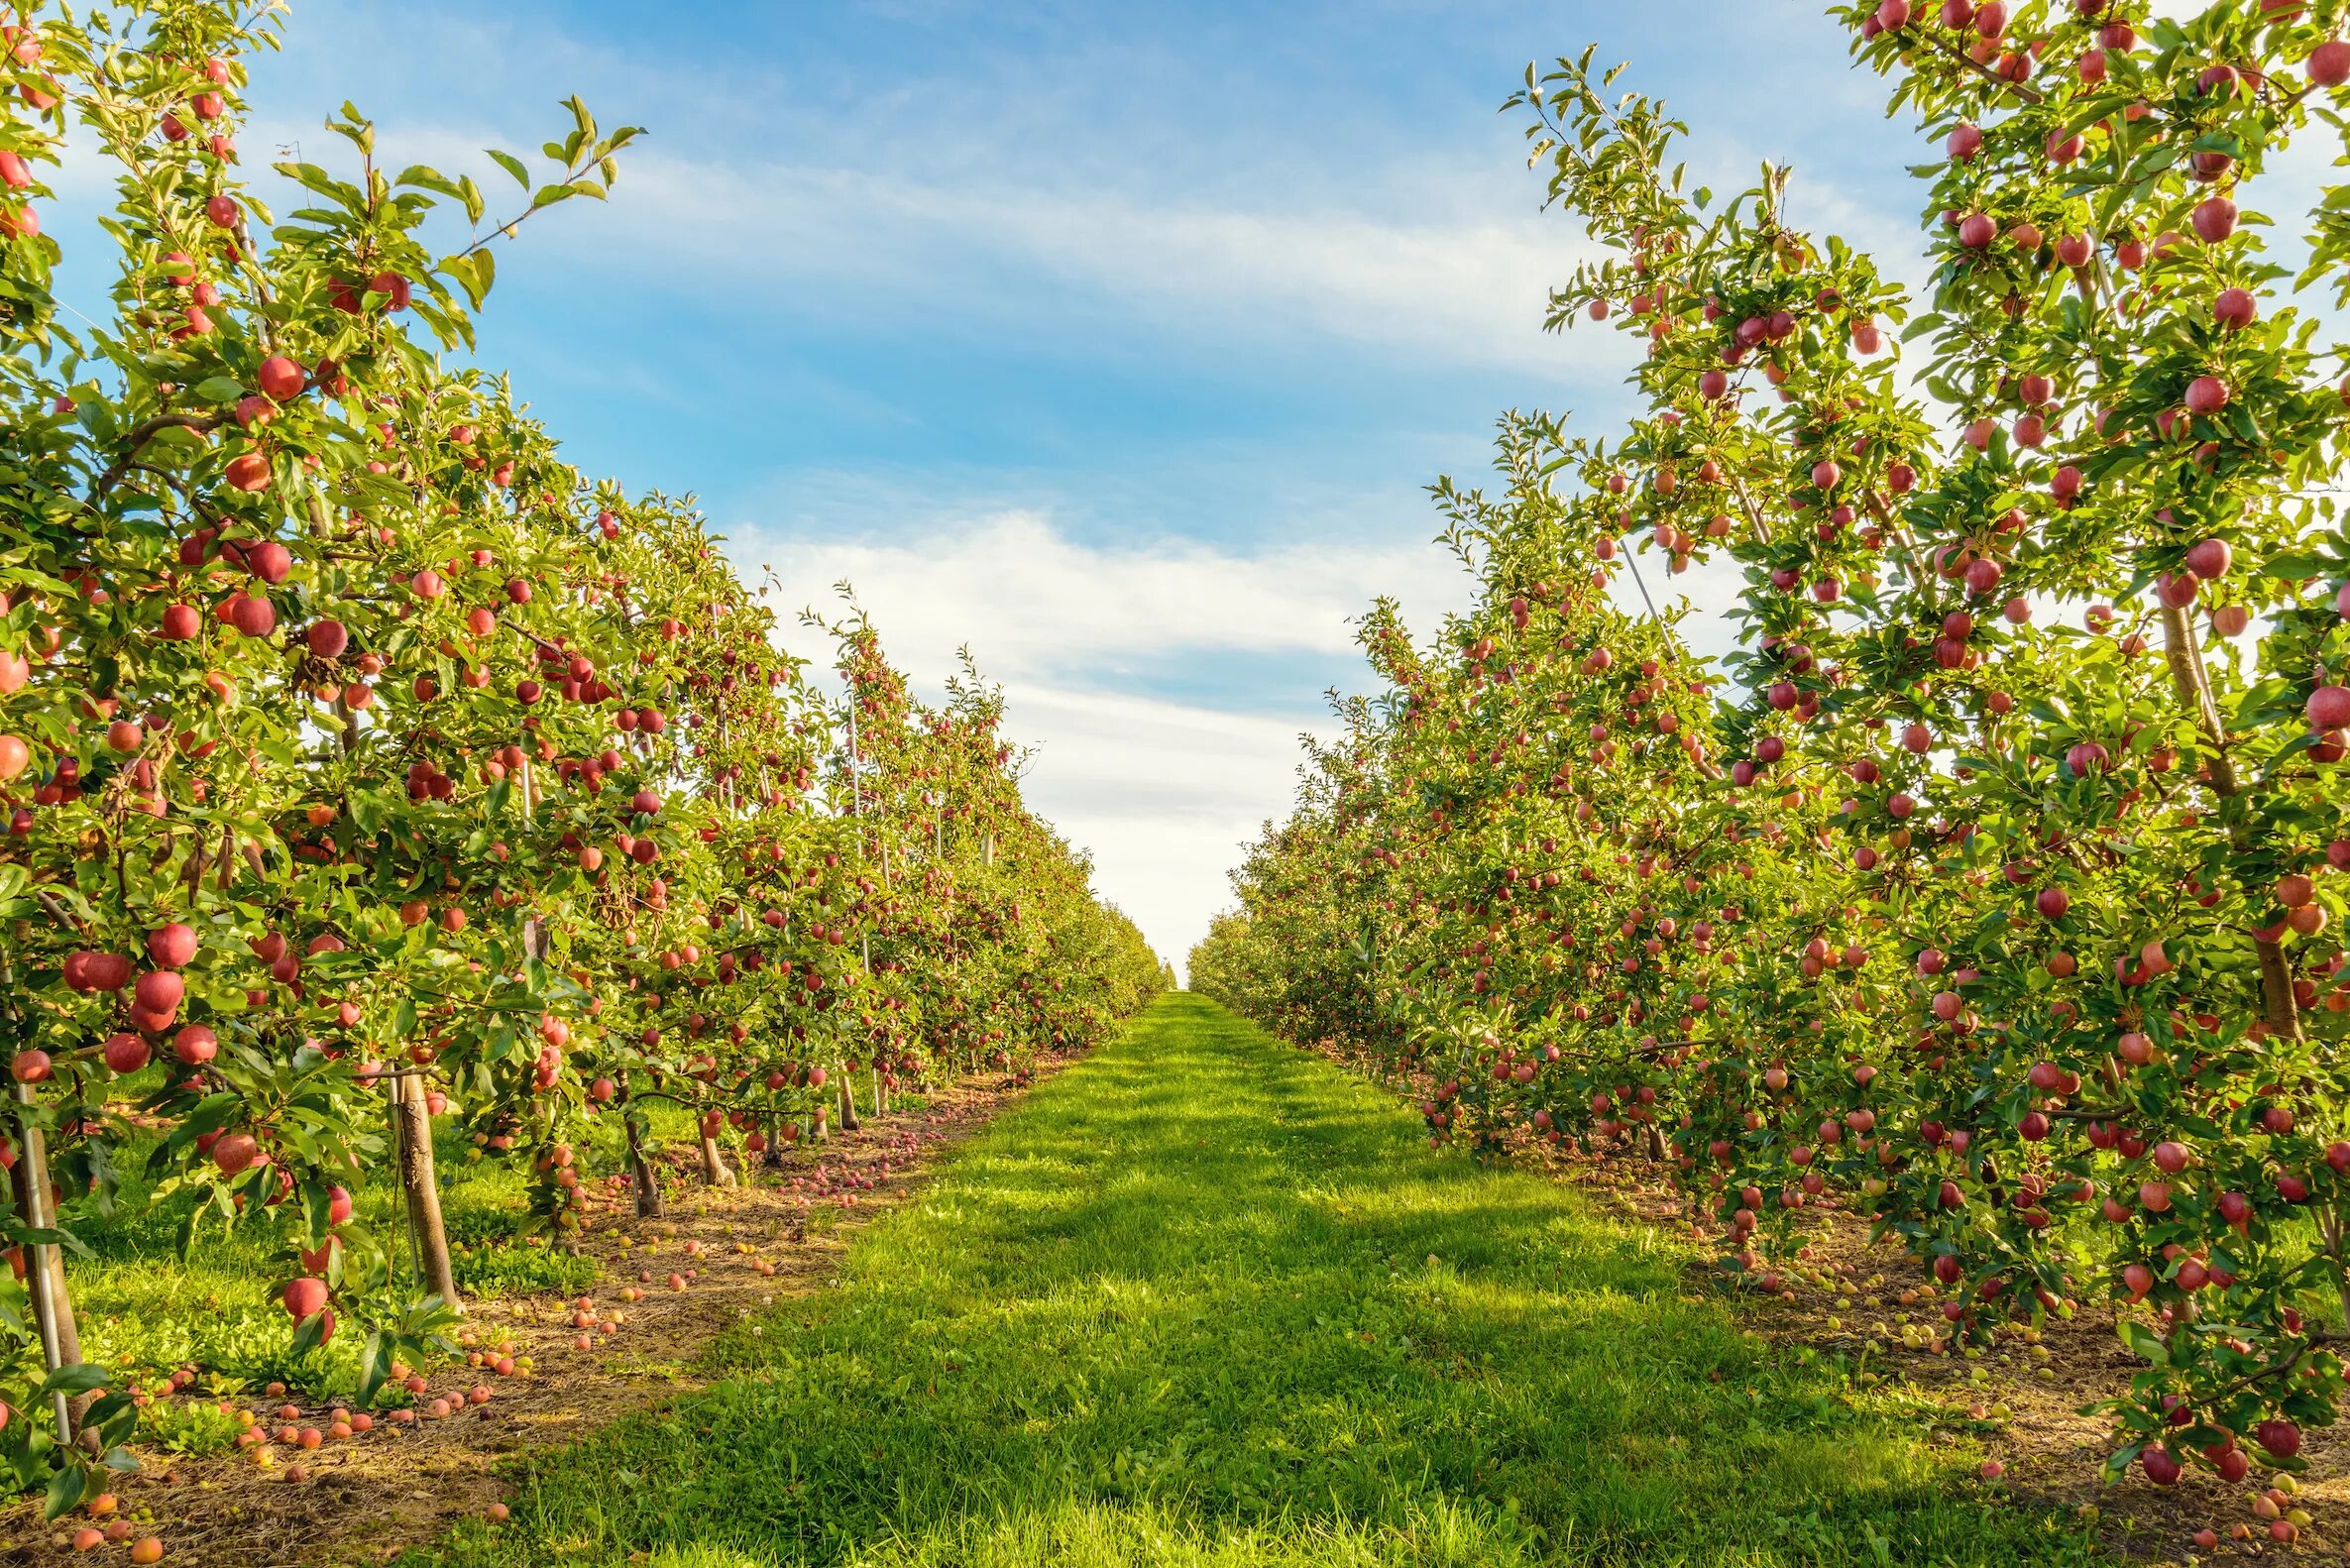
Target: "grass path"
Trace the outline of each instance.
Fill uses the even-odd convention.
[[[722,1384],[538,1462],[516,1481],[511,1524],[468,1527],[444,1549],[450,1565],[576,1561],[695,1568],[813,1563],[874,1568],[1350,1565],[1999,1563],[2084,1560],[2088,1548],[2057,1523],[1979,1493],[1964,1448],[1928,1446],[1926,1410],[1780,1363],[1720,1304],[1686,1298],[1679,1251],[1638,1229],[1589,1214],[1573,1192],[1542,1177],[1431,1156],[1410,1113],[1321,1062],[1279,1045],[1203,1000],[1177,994],[1008,1112],[948,1164],[922,1198],[860,1237],[836,1288],[787,1302],[723,1336],[711,1355]]]

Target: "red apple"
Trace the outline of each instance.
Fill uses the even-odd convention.
[[[300,394],[306,385],[306,376],[300,365],[288,357],[274,355],[263,361],[256,374],[256,385],[263,393],[279,402],[287,401]]]

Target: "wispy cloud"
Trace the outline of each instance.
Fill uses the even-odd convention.
[[[612,202],[627,238],[600,247],[599,264],[726,294],[746,309],[837,315],[879,308],[951,323],[948,330],[999,332],[1008,325],[1082,335],[1110,320],[1179,332],[1192,344],[1223,340],[1289,349],[1330,341],[1559,375],[1558,351],[1534,332],[1551,284],[1576,259],[1553,223],[1503,213],[1467,226],[1412,217],[1408,195],[1365,207],[1299,199],[1244,205],[1092,186],[1051,169],[1025,169],[984,182],[939,181],[884,168],[735,162],[645,152]]]
[[[938,669],[966,641],[1007,678],[1047,675],[1077,683],[1095,661],[1177,658],[1203,649],[1268,655],[1346,653],[1354,647],[1351,623],[1380,592],[1421,584],[1419,598],[1437,604],[1454,578],[1443,555],[1430,546],[1339,550],[1305,545],[1241,554],[1182,539],[1129,546],[1081,543],[1036,512],[1010,511],[920,536],[744,538],[735,553],[771,569],[786,585],[851,583],[888,637],[920,667]]]

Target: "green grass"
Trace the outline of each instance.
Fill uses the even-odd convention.
[[[277,1380],[318,1396],[347,1397],[359,1388],[361,1335],[343,1335],[322,1350],[293,1355],[291,1325],[272,1293],[290,1269],[259,1223],[230,1228],[207,1222],[184,1261],[176,1254],[178,1225],[195,1197],[186,1191],[155,1203],[145,1167],[151,1144],[135,1143],[123,1154],[123,1189],[114,1214],[78,1225],[75,1233],[89,1251],[66,1264],[85,1358],[147,1378],[189,1363],[202,1368],[209,1386],[256,1389]],[[527,1209],[527,1175],[512,1163],[478,1158],[446,1123],[436,1138],[436,1161],[459,1288],[470,1299],[552,1289],[570,1294],[593,1287],[598,1273],[592,1259],[556,1252],[516,1234]],[[170,1447],[201,1450],[228,1444],[202,1417],[159,1404],[142,1423],[145,1439]],[[386,1168],[354,1193],[358,1222],[397,1244],[403,1226],[401,1198]],[[690,1134],[691,1117],[675,1112],[662,1130],[679,1139]]]
[[[1981,1493],[1963,1444],[1930,1447],[1917,1406],[1773,1355],[1724,1304],[1685,1295],[1684,1254],[1652,1233],[1594,1216],[1561,1184],[1430,1153],[1413,1118],[1374,1090],[1188,996],[1170,997],[1107,1047],[1008,1111],[946,1166],[919,1203],[878,1221],[853,1244],[839,1284],[728,1332],[708,1356],[725,1381],[660,1412],[624,1421],[516,1475],[513,1524],[464,1527],[431,1561],[468,1567],[558,1560],[680,1568],[818,1563],[876,1568],[1352,1565],[2005,1563],[2096,1560],[2074,1527]]]

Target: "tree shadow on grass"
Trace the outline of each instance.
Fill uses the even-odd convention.
[[[665,1413],[627,1421],[520,1476],[515,1526],[463,1532],[446,1550],[454,1564],[575,1559],[715,1568],[799,1563],[920,1568],[1022,1564],[2000,1563],[2093,1558],[2078,1532],[1970,1491],[1963,1452],[1933,1446],[1915,1412],[1806,1368],[1779,1363],[1718,1303],[1683,1298],[1680,1254],[1650,1234],[1594,1216],[1554,1182],[1427,1154],[1410,1119],[1376,1092],[1189,998],[1175,997],[1003,1117],[946,1168],[921,1199],[860,1236],[838,1288],[789,1303],[722,1338],[709,1360],[725,1381]]]

